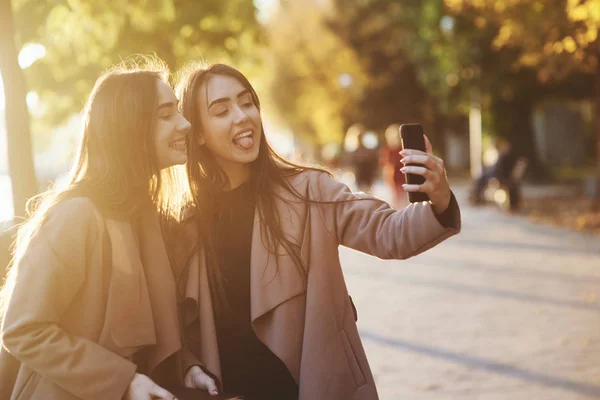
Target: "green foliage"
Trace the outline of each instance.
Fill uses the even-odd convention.
[[[270,69],[274,72],[270,79],[271,97],[281,116],[294,132],[309,143],[322,144],[329,142],[341,142],[345,125],[344,114],[355,110],[355,105],[366,83],[364,72],[353,51],[327,29],[324,22],[330,11],[315,1],[306,2],[284,2],[273,20],[268,24]],[[344,86],[344,79],[348,80]]]
[[[412,11],[416,7],[405,2],[385,0],[333,0],[335,11],[329,19],[328,26],[334,32],[355,52],[358,61],[367,73],[368,81],[357,107],[357,112],[346,115],[346,125],[359,121],[372,129],[383,130],[392,123],[423,121],[428,97],[417,77],[419,66],[411,62],[409,55],[403,46],[408,40],[412,26],[409,22],[410,16],[405,13]]]
[[[253,3],[245,0],[180,1],[172,0],[140,0],[123,2],[83,0],[42,1],[36,0],[21,0],[15,2],[17,23],[21,44],[33,42],[43,44],[46,49],[46,56],[29,67],[26,72],[30,89],[36,91],[46,108],[43,119],[51,125],[60,124],[70,115],[80,110],[97,76],[108,67],[134,54],[157,54],[174,70],[187,61],[202,59],[236,62],[242,58],[251,64],[259,62],[254,53],[255,45],[263,40],[263,35],[256,19]]]
[[[593,73],[598,65],[598,32],[600,28],[600,0],[589,0],[585,1],[575,0],[499,0],[492,2],[483,2],[479,0],[445,0],[449,9],[457,15],[467,11],[475,11],[481,20],[494,22],[499,28],[492,45],[497,49],[506,48],[517,49],[520,53],[515,65],[535,68],[540,82],[565,79],[574,72]]]
[[[490,48],[493,54],[511,54],[509,66],[504,58],[500,64],[509,77],[501,79],[494,87],[501,96],[496,96],[495,118],[504,131],[513,134],[518,121],[500,121],[504,115],[518,115],[524,109],[530,109],[533,102],[548,97],[571,98],[596,97],[596,104],[600,104],[600,73],[600,53],[598,49],[598,35],[600,27],[600,0],[498,0],[491,2],[479,0],[444,0],[450,12],[458,16],[466,13],[475,15],[474,21],[481,26],[497,26]],[[597,160],[600,169],[600,120],[597,120],[596,128],[597,142]]]

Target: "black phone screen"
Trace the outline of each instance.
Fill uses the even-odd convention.
[[[207,391],[200,389],[195,389],[183,387],[167,387],[167,390],[172,394],[179,400],[243,400],[243,396],[239,395],[225,394],[214,395],[210,395]]]
[[[400,128],[400,132],[403,149],[413,149],[426,152],[422,126],[419,124],[403,124]],[[428,194],[421,192],[409,192],[409,202],[416,202],[429,201]],[[422,184],[426,181],[423,176],[415,174],[406,174],[406,182],[409,184]],[[415,165],[420,166],[420,164],[406,164],[409,165]]]

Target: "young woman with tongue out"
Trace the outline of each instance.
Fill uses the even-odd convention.
[[[186,386],[240,393],[248,400],[377,399],[377,392],[356,325],[356,313],[346,288],[338,255],[338,246],[343,245],[384,259],[406,259],[430,248],[460,231],[460,211],[447,182],[442,160],[428,153],[406,149],[404,162],[421,162],[424,167],[406,167],[406,171],[423,175],[428,179],[422,186],[406,187],[407,191],[425,191],[432,201],[396,210],[377,198],[355,193],[322,169],[297,165],[278,156],[267,143],[263,130],[258,96],[248,81],[237,69],[221,64],[192,69],[183,74],[178,87],[181,111],[192,124],[188,145],[188,178],[191,191],[174,254],[174,261],[180,278],[184,339],[199,362],[189,361]]]

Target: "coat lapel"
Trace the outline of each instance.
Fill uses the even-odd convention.
[[[106,226],[111,245],[112,269],[107,308],[107,319],[109,320],[110,338],[119,348],[128,348],[133,350],[141,346],[156,344],[156,338],[154,327],[154,323],[146,279],[140,259],[138,242],[135,237],[130,221],[112,220],[106,220]]]
[[[304,279],[294,263],[293,259],[281,245],[276,254],[270,252],[262,229],[258,211],[255,211],[251,254],[251,317],[253,322],[286,301],[306,291]],[[279,207],[281,220],[290,223],[290,210]],[[297,241],[297,236],[291,240]]]
[[[305,281],[291,258],[281,246],[277,255],[270,253],[262,231],[258,210],[255,210],[253,225],[250,272],[251,298],[250,304],[252,324],[260,340],[264,343],[282,359],[297,380],[299,376],[299,358],[300,354],[303,322],[299,320],[304,311],[304,300],[300,299],[292,305],[290,301],[306,291]],[[194,352],[210,372],[222,379],[217,338],[211,297],[204,254],[200,251],[190,258],[188,267],[183,308],[183,319],[186,339]],[[300,246],[307,237],[306,226],[308,208],[298,206],[298,200],[282,189],[276,194],[296,204],[291,206],[283,201],[277,200],[277,206],[283,230],[290,233],[290,239]],[[272,315],[282,303],[290,304],[290,307],[299,307],[302,311],[298,313],[292,313],[284,309],[278,318],[265,318]],[[271,335],[291,328],[299,328],[290,335]],[[301,255],[306,261],[307,248],[301,247]],[[276,344],[273,338],[279,338]]]
[[[144,214],[140,220],[139,232],[140,238],[140,254],[147,282],[152,314],[155,322],[154,327],[156,334],[156,345],[148,353],[148,367],[150,372],[168,357],[178,351],[181,347],[175,280],[173,275],[156,212],[151,210]]]
[[[183,306],[183,314],[184,334],[190,348],[208,370],[214,374],[222,381],[217,338],[211,297],[204,253],[200,252],[193,255],[189,263]]]
[[[180,230],[176,236],[177,240],[173,251],[177,270],[176,277],[178,284],[183,283],[178,289],[182,292],[181,307],[183,337],[186,343],[186,350],[192,353],[194,357],[200,361],[205,368],[222,380],[216,331],[211,295],[204,251],[197,247],[198,234],[197,229],[197,221],[193,216],[193,212],[189,208],[185,213],[184,222],[179,225]]]
[[[283,361],[294,378],[299,383],[306,299],[303,295],[306,291],[306,280],[295,264],[293,259],[282,245],[274,255],[267,247],[257,210],[255,216],[252,245],[251,264],[251,308],[252,326],[258,338],[278,357]],[[299,246],[301,259],[307,262],[309,253],[307,245],[310,230],[307,223],[311,208],[281,188],[276,195],[276,204],[282,230],[288,235],[288,239]]]
[[[107,220],[106,225],[111,244],[112,270],[107,309],[111,339],[119,347],[134,350],[144,346],[152,346],[147,350],[148,369],[149,373],[161,362],[181,348],[175,284],[156,214],[148,211],[140,217],[138,229],[134,229],[131,221]]]
[[[259,215],[258,207],[255,211],[252,242],[251,257],[251,318],[253,322],[286,301],[306,291],[306,282],[290,254],[280,244],[275,254],[269,250],[267,239]],[[279,215],[280,223],[283,232],[285,232],[289,240],[301,247],[306,225],[306,207],[301,207],[303,202],[282,188],[276,188],[274,194],[276,211]]]

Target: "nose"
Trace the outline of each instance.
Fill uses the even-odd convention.
[[[191,128],[191,125],[189,121],[184,117],[180,114],[180,117],[177,128],[178,131],[187,133]]]
[[[240,107],[236,105],[235,107],[234,105],[234,120],[235,124],[239,124],[245,122],[249,117],[245,111]]]

